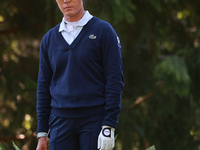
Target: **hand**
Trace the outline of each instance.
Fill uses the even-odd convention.
[[[115,129],[109,126],[102,126],[102,129],[98,137],[98,149],[103,150],[112,150],[114,148],[115,144],[114,133]]]
[[[38,140],[38,142],[36,150],[48,150],[48,142],[47,137],[40,137]]]

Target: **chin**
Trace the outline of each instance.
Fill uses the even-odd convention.
[[[73,16],[73,13],[71,12],[66,12],[66,11],[62,14],[65,14],[63,15],[69,17]]]

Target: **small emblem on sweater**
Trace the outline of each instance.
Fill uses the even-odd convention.
[[[119,37],[117,37],[118,45],[121,49],[121,45]]]
[[[88,37],[91,39],[96,39],[97,36],[94,36],[94,34],[92,34]]]

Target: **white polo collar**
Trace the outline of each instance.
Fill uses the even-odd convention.
[[[82,27],[87,24],[87,23],[93,16],[88,12],[90,11],[85,11],[85,14],[84,15],[79,21],[75,22],[67,22],[64,18],[64,16],[60,25],[59,32],[66,31],[66,27],[65,24],[70,24],[76,27],[78,27],[76,26]]]

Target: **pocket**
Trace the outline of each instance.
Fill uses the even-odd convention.
[[[49,129],[51,127],[52,121],[54,117],[53,114],[50,114],[49,119]]]
[[[49,125],[48,138],[50,138],[51,133],[52,129],[57,117],[51,113],[49,117]]]

